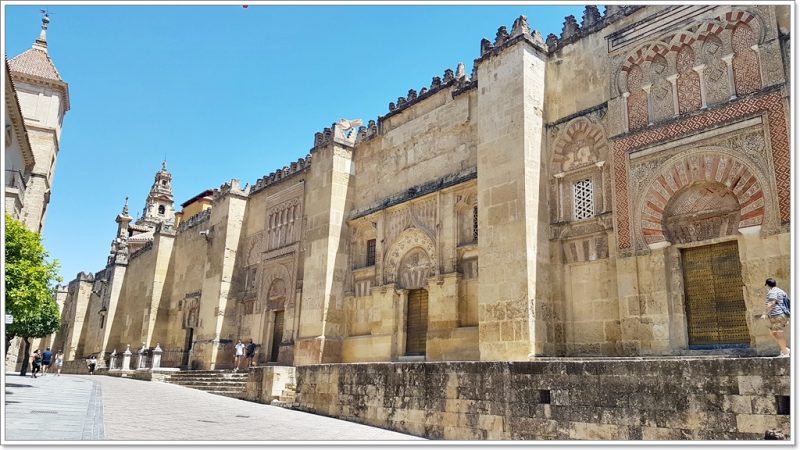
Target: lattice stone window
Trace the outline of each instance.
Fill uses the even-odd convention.
[[[367,241],[367,255],[366,266],[375,266],[376,244],[376,239],[371,239]]]
[[[593,188],[591,179],[586,179],[575,182],[573,186],[573,207],[574,219],[578,220],[590,218],[594,216]]]
[[[478,208],[476,205],[473,209],[473,241],[476,242],[478,241]]]

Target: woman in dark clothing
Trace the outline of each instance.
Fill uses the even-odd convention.
[[[36,375],[41,369],[41,364],[42,358],[39,352],[39,350],[35,350],[33,355],[32,356],[32,366],[33,368],[32,373],[32,377],[36,379]]]

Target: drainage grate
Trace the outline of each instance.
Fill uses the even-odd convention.
[[[57,414],[58,412],[54,410],[32,410],[31,413],[38,414]]]

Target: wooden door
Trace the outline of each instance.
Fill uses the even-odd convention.
[[[682,250],[683,271],[686,297],[686,310],[689,341],[689,345],[742,344],[751,342],[746,320],[746,308],[743,295],[743,286],[737,241],[723,243]]]
[[[423,289],[410,290],[408,295],[406,323],[406,355],[426,355],[426,349],[428,318],[428,292]]]
[[[270,362],[278,362],[278,357],[280,345],[283,336],[284,324],[284,311],[276,311],[273,329],[271,350],[270,357]]]

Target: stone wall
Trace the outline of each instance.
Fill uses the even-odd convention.
[[[394,363],[313,365],[296,368],[296,409],[435,439],[615,440],[762,440],[766,430],[773,428],[788,434],[790,430],[790,385],[789,360],[776,358],[730,358],[563,360],[520,362]]]

